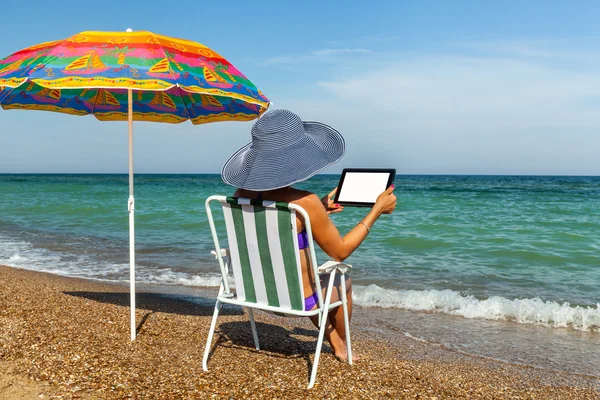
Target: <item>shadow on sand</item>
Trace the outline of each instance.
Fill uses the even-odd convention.
[[[315,352],[318,333],[317,329],[308,329],[297,327],[290,330],[275,324],[256,322],[257,333],[259,340],[260,350],[256,350],[249,321],[224,322],[217,326],[216,336],[213,341],[208,360],[208,365],[210,370],[210,359],[215,352],[225,352],[232,348],[242,349],[246,351],[278,358],[296,358],[304,360],[307,368],[307,379],[309,379],[313,364],[312,358]],[[324,342],[321,354],[331,353],[330,347]]]
[[[136,294],[136,308],[142,310],[192,316],[212,316],[214,308],[215,300],[198,296],[193,296],[193,301],[184,299],[187,296],[177,297],[171,294],[142,292]],[[127,307],[130,305],[130,295],[126,292],[98,292],[76,291],[65,291],[64,294],[83,298],[103,303],[107,303]],[[221,311],[220,315],[243,315],[242,309],[238,307],[223,307]]]

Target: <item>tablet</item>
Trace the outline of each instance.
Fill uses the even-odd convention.
[[[392,184],[395,178],[396,170],[392,169],[347,168],[342,171],[342,172],[335,197],[333,202],[345,206],[372,207],[376,201],[377,197]]]

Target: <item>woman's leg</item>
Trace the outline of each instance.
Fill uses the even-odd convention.
[[[330,311],[326,321],[325,336],[332,348],[334,355],[342,359],[347,359],[346,334],[344,322],[343,308],[340,306]],[[348,308],[349,320],[351,319],[352,313],[352,282],[350,277],[346,276],[346,293]],[[335,302],[341,300],[341,277],[337,275],[332,289],[331,302]],[[323,299],[325,297],[329,279],[329,274],[322,277],[321,282],[323,293]],[[318,316],[312,316],[311,320],[318,328]],[[358,360],[358,357],[353,354],[353,360]]]
[[[329,312],[329,318],[334,328],[344,342],[346,338],[343,307],[340,306],[334,309]],[[348,311],[349,321],[350,323],[352,316],[352,281],[350,277],[346,275],[346,294]],[[332,294],[331,303],[342,299],[341,288],[341,276],[336,275]],[[323,297],[325,293],[328,283],[329,277],[328,275],[322,278]]]

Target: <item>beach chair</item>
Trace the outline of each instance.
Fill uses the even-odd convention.
[[[207,364],[219,312],[223,303],[246,307],[256,349],[260,350],[259,342],[253,312],[253,308],[281,315],[298,317],[319,316],[319,332],[308,389],[312,388],[315,382],[328,312],[332,309],[339,306],[343,307],[347,344],[348,362],[352,365],[352,358],[345,281],[345,273],[352,266],[335,261],[329,261],[317,268],[316,258],[309,217],[305,210],[295,204],[219,196],[211,196],[206,201],[206,210],[215,246],[213,253],[218,261],[222,277],[205,349],[202,366],[207,371]],[[315,282],[318,296],[317,308],[313,310],[304,310],[303,282],[298,245],[296,221],[297,212],[302,215],[309,242],[310,265],[315,275],[330,274],[329,284],[323,300],[321,286],[318,278]],[[222,250],[211,211],[211,202],[221,203],[229,248]],[[341,274],[341,300],[331,303],[331,295],[336,274]],[[231,288],[228,278],[231,267],[235,291]]]

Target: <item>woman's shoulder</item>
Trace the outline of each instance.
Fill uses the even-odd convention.
[[[293,189],[292,198],[290,202],[298,205],[308,210],[313,207],[321,203],[319,197],[315,194],[309,191],[303,190]]]

